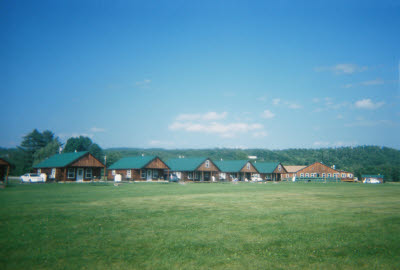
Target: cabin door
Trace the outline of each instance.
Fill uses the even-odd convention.
[[[84,171],[84,169],[82,168],[78,168],[77,170],[77,174],[76,181],[83,181]]]
[[[147,181],[153,180],[152,179],[152,170],[147,170]]]

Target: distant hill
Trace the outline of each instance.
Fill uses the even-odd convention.
[[[278,150],[256,149],[229,149],[225,148],[203,149],[179,149],[169,150],[156,148],[152,149],[128,148],[112,148],[104,150],[106,154],[117,154],[121,157],[141,155],[156,155],[164,159],[167,159],[180,156],[191,157],[202,156],[217,160],[223,159],[225,160],[248,159],[248,156],[257,156],[257,161],[276,162],[281,162],[285,165],[309,165],[317,161],[321,162],[329,166],[334,165],[339,169],[354,172],[356,177],[361,177],[361,174],[384,174],[387,180],[400,181],[400,150],[386,147],[370,146],[360,146],[356,147],[325,148],[321,149],[294,149]]]

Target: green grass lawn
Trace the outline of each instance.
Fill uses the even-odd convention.
[[[141,183],[137,184],[124,184],[118,187],[106,184],[13,184],[8,188],[0,191],[0,269],[288,269],[400,269],[400,185],[326,184],[274,183],[262,184],[169,184]]]

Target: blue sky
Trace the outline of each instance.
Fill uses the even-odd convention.
[[[0,136],[0,146],[9,148],[20,144],[22,136],[36,128],[40,130],[50,129],[64,141],[70,136],[87,135],[103,147],[146,147],[181,148],[229,147],[278,149],[312,147],[332,147],[354,145],[381,145],[400,149],[400,48],[400,5],[393,1],[312,1],[307,4],[300,1],[197,1],[64,1],[2,1],[0,21],[0,113],[3,117]]]

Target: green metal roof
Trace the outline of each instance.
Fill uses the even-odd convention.
[[[362,175],[362,178],[384,178],[384,175]]]
[[[171,171],[193,171],[197,169],[201,164],[207,160],[207,158],[205,157],[197,157],[195,158],[177,158],[169,159],[166,163],[169,168],[170,166]]]
[[[247,164],[248,160],[225,160],[221,161],[215,161],[214,164],[223,172],[240,172],[241,169]]]
[[[140,169],[144,167],[149,163],[157,157],[155,156],[136,156],[132,157],[126,157],[119,160],[110,166],[108,169]]]
[[[43,161],[32,167],[35,168],[50,168],[65,167],[73,162],[78,159],[89,153],[86,151],[82,152],[75,152],[58,154],[54,155]]]
[[[271,163],[259,162],[255,162],[257,163],[253,163],[254,167],[260,172],[258,173],[273,173],[273,171],[277,168],[280,163],[279,162]]]

